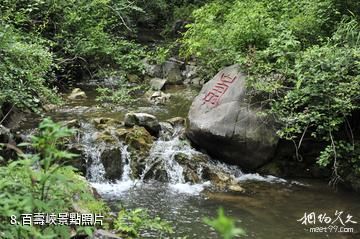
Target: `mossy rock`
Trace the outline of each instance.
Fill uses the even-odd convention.
[[[92,137],[98,143],[104,142],[108,144],[115,144],[117,143],[117,139],[108,131],[101,131],[103,132],[98,132],[94,133]]]
[[[143,152],[147,152],[150,150],[153,143],[153,138],[147,130],[143,127],[134,126],[126,135],[125,140],[125,142],[129,147],[131,149]]]
[[[111,128],[116,128],[123,125],[123,122],[115,119],[103,117],[100,117],[92,119],[92,123],[94,124],[95,128],[101,130],[105,130]]]
[[[121,154],[121,150],[119,147],[113,146],[115,147],[106,147],[104,151],[101,154],[101,161],[104,167],[105,171],[105,177],[108,179],[112,180],[121,179],[122,174],[123,172],[123,168]]]
[[[135,126],[127,132],[125,138],[125,142],[131,155],[131,165],[130,165],[133,174],[133,178],[140,178],[145,168],[146,160],[148,158],[150,150],[152,146],[153,142],[153,138],[150,134],[144,127]]]

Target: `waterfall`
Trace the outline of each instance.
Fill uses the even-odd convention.
[[[128,147],[128,146],[121,143],[121,156],[124,167],[123,168],[123,174],[121,178],[121,181],[131,181],[131,177],[132,173],[130,165],[131,163],[131,159],[130,154],[127,149]]]
[[[138,180],[134,179],[132,171],[132,156],[128,149],[127,145],[119,139],[113,131],[108,132],[114,139],[111,143],[99,142],[96,141],[96,135],[98,132],[92,124],[88,123],[82,124],[83,133],[80,142],[85,148],[85,154],[87,158],[87,178],[98,191],[104,195],[108,194],[113,195],[127,191],[131,188],[153,180],[158,180],[166,183],[172,189],[182,193],[197,194],[201,192],[205,187],[211,184],[204,179],[209,177],[203,177],[204,172],[208,175],[210,170],[211,174],[218,174],[220,178],[228,178],[234,181],[241,181],[249,179],[264,181],[274,181],[278,178],[263,177],[259,175],[245,174],[236,166],[231,166],[209,158],[204,161],[207,156],[191,147],[188,141],[181,139],[181,133],[184,127],[175,127],[171,132],[164,127],[161,131],[159,136],[152,146],[149,152],[149,156],[144,160],[144,165]],[[119,170],[118,180],[114,181],[107,180],[106,173],[109,166],[104,167],[102,160],[103,154],[109,147],[114,147],[119,151],[118,160],[121,160],[121,170]],[[203,159],[203,161],[196,161],[197,156]],[[179,162],[178,155],[181,155],[182,159]],[[192,174],[189,180],[189,169]],[[191,180],[194,176],[197,180]]]
[[[106,172],[102,162],[101,161],[101,156],[104,151],[108,145],[103,142],[96,142],[94,139],[94,134],[98,131],[89,123],[83,123],[82,126],[83,132],[83,136],[79,140],[80,144],[84,145],[84,150],[86,158],[87,166],[87,173],[86,178],[91,182],[98,183],[102,183],[107,182],[105,175]],[[120,149],[121,153],[118,158],[121,158],[123,167],[123,173],[121,177],[121,181],[131,181],[131,166],[130,168],[131,159],[130,154],[127,149],[129,147],[119,140],[116,136],[112,134],[117,143],[117,147]]]
[[[80,139],[80,143],[84,146],[84,148],[86,159],[87,169],[86,178],[91,182],[105,182],[105,169],[101,161],[101,154],[106,146],[104,143],[97,144],[94,142],[93,135],[96,131],[94,127],[89,123],[81,123],[81,127],[83,131],[83,135]]]

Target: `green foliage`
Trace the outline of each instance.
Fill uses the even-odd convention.
[[[30,146],[36,151],[33,154],[21,155],[19,159],[8,164],[0,169],[0,191],[2,192],[0,196],[0,224],[1,238],[70,238],[70,227],[64,226],[34,226],[10,225],[10,219],[13,214],[17,218],[18,222],[21,214],[46,213],[55,213],[74,212],[74,202],[86,202],[93,205],[97,204],[91,193],[85,180],[76,174],[75,169],[69,166],[64,166],[64,160],[70,160],[76,155],[63,151],[59,150],[61,140],[72,135],[73,131],[54,123],[49,119],[45,119],[39,126],[39,135],[32,137]],[[91,235],[92,228],[77,228]],[[99,203],[99,208],[105,208],[103,204]]]
[[[115,222],[115,226],[114,227],[116,231],[125,235],[131,238],[139,238],[142,232],[147,231],[151,231],[159,233],[159,238],[166,234],[173,233],[173,229],[168,222],[164,221],[159,217],[153,217],[155,218],[150,217],[146,210],[137,208],[139,209],[127,210],[124,209],[120,211],[117,218]]]
[[[187,57],[195,56],[208,77],[213,76],[221,67],[239,62],[248,74],[248,94],[266,102],[270,113],[274,115],[280,125],[278,133],[281,137],[292,140],[300,146],[304,136],[311,136],[328,144],[319,157],[319,164],[323,166],[332,165],[335,172],[342,165],[358,170],[357,162],[349,160],[350,156],[357,158],[356,154],[358,150],[340,146],[340,142],[345,141],[354,147],[353,139],[344,138],[340,133],[341,128],[348,127],[346,122],[359,107],[360,77],[360,31],[358,1],[323,0],[279,1],[274,0],[266,1],[235,0],[222,2],[214,1],[195,11],[194,16],[195,21],[190,27],[183,40],[182,54]]]
[[[334,142],[334,145],[328,145],[321,153],[318,160],[319,165],[323,166],[324,167],[328,165],[332,162],[333,162],[335,156],[339,162],[339,164],[350,164],[359,176],[360,170],[360,161],[359,142],[354,143],[350,143],[346,141],[341,140],[339,141]]]
[[[161,64],[165,62],[170,56],[171,47],[156,47],[154,51],[150,51],[149,54],[148,59],[152,61],[150,62],[157,64]]]
[[[217,218],[211,220],[211,219],[206,218],[204,219],[205,223],[212,227],[220,234],[223,239],[231,239],[238,236],[242,236],[246,235],[245,231],[242,229],[236,227],[235,224],[234,220],[228,217],[224,214],[224,212],[223,208],[218,209],[218,214]]]
[[[281,34],[284,30],[292,32],[297,39],[305,46],[319,42],[331,32],[333,26],[338,18],[337,10],[331,0],[318,0],[314,1],[304,0],[295,2],[288,0],[284,1],[266,0],[255,1],[247,0],[237,0],[235,1],[214,1],[205,5],[193,13],[195,21],[186,33],[183,41],[182,54],[187,57],[196,56],[206,71],[208,76],[214,75],[222,66],[232,64],[236,62],[242,62],[249,52],[266,49],[269,45],[272,37]]]
[[[300,135],[307,133],[314,137],[329,143],[319,158],[319,165],[326,166],[336,160],[334,167],[337,167],[341,159],[348,161],[349,156],[354,154],[350,147],[334,146],[332,141],[338,141],[336,134],[355,110],[359,108],[360,75],[360,37],[359,24],[354,20],[340,22],[337,30],[326,44],[321,46],[315,45],[302,51],[292,47],[294,40],[282,41],[291,49],[284,51],[295,57],[286,57],[282,54],[268,54],[269,50],[264,51],[260,57],[263,61],[258,61],[257,70],[251,79],[250,84],[258,90],[268,92],[273,98],[271,113],[275,114],[283,126],[278,132],[281,137],[298,141]],[[263,79],[258,76],[265,73],[269,74],[265,84],[257,79]],[[274,71],[282,77],[272,77],[271,71]],[[342,157],[336,156],[338,150],[342,152]],[[275,49],[279,49],[282,45],[278,45]],[[344,155],[347,148],[348,156]],[[273,85],[277,87],[265,87]]]
[[[0,78],[1,82],[0,87],[0,107],[5,103],[10,103],[19,108],[36,110],[43,102],[51,102],[55,103],[59,100],[55,97],[56,90],[52,90],[47,87],[46,80],[48,77],[52,77],[51,70],[53,63],[53,57],[46,47],[42,47],[40,39],[31,39],[18,33],[11,25],[5,25],[0,22]]]
[[[144,89],[145,86],[140,84],[141,85],[130,85],[130,84],[123,81],[124,80],[119,80],[118,87],[114,88],[102,87],[97,88],[98,95],[96,99],[97,102],[105,103],[126,104],[130,104],[136,101],[137,100],[135,96],[137,91]]]
[[[170,23],[171,25],[175,22],[173,21],[181,19],[184,20],[190,18],[192,10],[197,6],[204,4],[208,0],[154,0],[150,1],[140,0],[135,0],[135,4],[143,10],[141,14],[139,13],[134,17],[139,25],[147,25],[147,27],[156,27],[160,29]]]
[[[1,9],[2,14],[2,19],[9,24],[11,24],[23,31],[38,35],[50,41],[49,43],[61,64],[68,64],[72,63],[76,60],[89,61],[90,67],[92,62],[99,64],[112,60],[123,53],[123,47],[128,44],[122,40],[128,31],[132,31],[130,23],[127,19],[127,16],[134,11],[139,11],[139,8],[126,1],[92,0],[92,1],[79,0],[61,1],[42,1],[34,0],[25,2],[18,0],[6,0]]]
[[[20,108],[29,108],[35,111],[43,103],[54,103],[56,91],[49,88],[53,85],[59,84],[63,81],[79,80],[79,76],[93,75],[100,69],[117,69],[122,72],[141,72],[142,68],[140,61],[144,57],[144,52],[141,46],[127,39],[129,35],[133,30],[133,26],[129,17],[133,12],[141,11],[141,9],[125,0],[116,1],[104,0],[93,0],[47,1],[33,0],[29,1],[15,0],[3,0],[0,6],[0,61],[5,64],[0,64],[0,74],[1,80],[0,107],[7,102]]]

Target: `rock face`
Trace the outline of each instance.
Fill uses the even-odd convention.
[[[238,165],[246,169],[254,170],[264,164],[272,157],[278,142],[278,138],[275,132],[274,125],[270,119],[264,116],[260,116],[261,110],[260,106],[262,102],[252,102],[246,94],[245,75],[240,72],[238,65],[233,65],[222,70],[210,81],[205,84],[199,94],[194,100],[189,113],[189,125],[187,131],[187,135],[193,143],[199,147],[204,149],[211,155],[219,159],[229,163]]]

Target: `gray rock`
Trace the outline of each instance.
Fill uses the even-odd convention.
[[[167,81],[166,79],[156,78],[154,78],[150,80],[150,86],[152,90],[158,91],[162,90],[165,85]]]
[[[120,237],[115,234],[111,233],[111,232],[100,229],[97,229],[94,233],[92,237],[90,238],[95,239],[121,239],[121,237]]]
[[[75,128],[79,129],[81,126],[81,124],[78,119],[73,119],[71,120],[62,121],[61,123],[62,125],[67,127],[70,128]]]
[[[136,126],[134,125],[142,126],[153,135],[158,136],[160,129],[161,131],[161,127],[158,120],[155,116],[145,113],[136,113],[130,112],[125,115],[124,123],[125,121],[125,126],[130,127]]]
[[[130,165],[132,174],[132,178],[139,179],[143,174],[145,167],[147,158],[149,157],[150,151],[153,144],[153,139],[149,132],[143,127],[135,126],[129,130],[125,137],[124,141],[128,147],[128,151],[130,154],[131,160]]]
[[[95,118],[91,119],[91,122],[94,124],[95,128],[100,129],[110,129],[112,127],[117,127],[122,126],[123,122],[115,119],[104,117],[97,117],[99,118]]]
[[[158,91],[151,93],[151,95],[149,99],[150,102],[156,105],[161,105],[159,104],[163,105],[166,104],[169,100],[171,96],[170,94],[159,91]]]
[[[193,143],[199,147],[204,149],[211,155],[219,159],[229,163],[238,165],[246,169],[256,169],[270,160],[276,148],[278,141],[274,124],[269,117],[259,115],[261,109],[260,104],[252,102],[246,94],[245,75],[240,72],[238,65],[233,65],[222,70],[210,81],[205,84],[199,94],[192,103],[189,114],[189,126],[187,130],[187,135]]]
[[[172,126],[176,127],[174,126],[185,126],[186,120],[185,118],[181,117],[173,117],[175,118],[171,118],[166,121],[167,122],[169,122]]]
[[[57,105],[53,104],[45,104],[47,105],[43,105],[42,107],[44,110],[44,111],[48,112],[56,110],[58,107]]]
[[[76,89],[73,89],[69,96],[67,98],[71,100],[86,99],[87,97],[85,93],[85,92],[78,88],[74,88]]]
[[[160,122],[161,130],[161,138],[167,140],[171,140],[172,136],[174,135],[174,128],[172,124],[168,122]]]
[[[195,78],[190,81],[191,85],[197,86],[201,86],[204,85],[205,81],[205,80],[199,77],[197,77]]]
[[[189,78],[187,79],[192,79],[198,76],[197,71],[198,73],[198,68],[194,65],[186,65],[185,68],[186,69],[182,72],[184,77]]]
[[[104,167],[105,171],[105,177],[108,179],[112,180],[121,179],[123,171],[123,168],[121,156],[121,151],[120,147],[116,146],[111,147],[107,146],[101,154],[101,161]]]
[[[179,63],[174,61],[166,61],[163,65],[163,72],[164,78],[166,78],[167,79],[169,84],[181,84],[183,79],[182,78],[181,67],[183,66]]]
[[[148,60],[146,59],[145,59],[142,61],[144,66],[145,71],[144,73],[152,77],[156,77],[161,78],[163,75],[162,67],[161,65],[157,65],[149,64]]]

